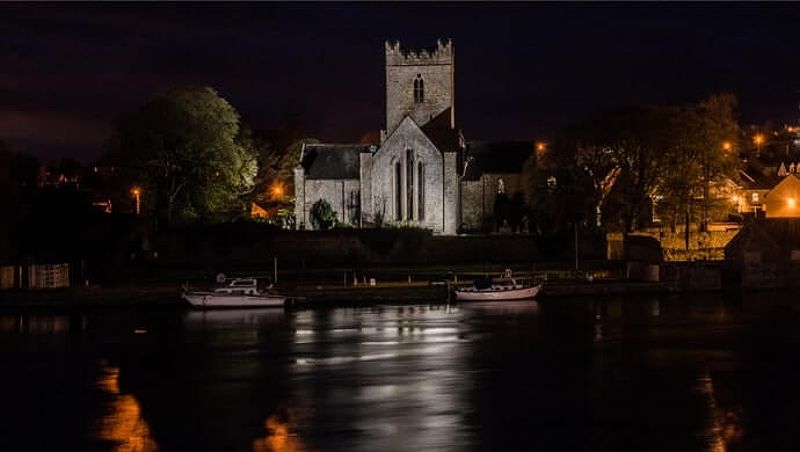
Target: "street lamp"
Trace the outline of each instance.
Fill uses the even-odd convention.
[[[761,146],[764,142],[764,137],[762,134],[758,133],[753,138],[754,143],[756,144],[757,150],[757,155],[760,155],[760,150]]]
[[[546,148],[546,143],[542,142],[537,142],[536,145],[536,151],[542,153],[540,152],[544,152]]]
[[[722,147],[724,151],[729,152],[731,151],[733,146],[732,146],[731,142],[727,141],[725,141],[722,143]]]
[[[283,185],[279,182],[275,182],[271,187],[271,193],[273,197],[273,199],[280,199],[284,196],[284,192],[285,190]]]
[[[134,186],[131,190],[131,192],[135,199],[135,211],[136,215],[139,215],[141,210],[141,201],[140,203],[141,190],[138,186]]]

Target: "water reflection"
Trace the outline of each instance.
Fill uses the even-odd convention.
[[[739,450],[794,449],[800,438],[790,427],[800,421],[800,384],[796,357],[800,352],[800,308],[789,295],[729,298],[721,296],[579,299],[445,306],[377,306],[354,309],[211,311],[105,311],[62,315],[0,314],[0,400],[15,409],[12,423],[0,423],[0,450],[244,450],[269,451],[340,450],[668,450]]]
[[[305,450],[301,441],[293,430],[291,423],[291,412],[285,411],[284,413],[278,414],[274,414],[267,418],[264,424],[266,431],[266,437],[253,440],[252,449],[255,452],[299,452]]]
[[[469,433],[465,419],[468,409],[469,372],[465,369],[466,359],[459,309],[452,307],[385,307],[299,312],[294,319],[297,332],[291,348],[292,355],[298,357],[291,374],[291,389],[298,409],[309,414],[307,421],[298,426],[301,435],[309,440],[310,449],[365,450],[397,449],[399,437],[404,450],[458,450],[468,443]]]
[[[90,436],[98,440],[112,443],[112,450],[119,452],[135,452],[154,451],[158,450],[158,445],[152,437],[148,423],[144,420],[138,400],[132,395],[121,392],[119,382],[119,368],[102,364],[96,384],[99,390],[108,396],[109,400],[103,410],[103,414],[94,423]]]

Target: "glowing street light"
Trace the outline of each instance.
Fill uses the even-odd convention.
[[[762,134],[758,133],[753,138],[754,143],[756,144],[757,150],[757,155],[760,154],[760,150],[761,146],[764,142],[764,137]]]
[[[134,196],[135,200],[135,211],[136,215],[139,215],[141,210],[141,203],[140,198],[141,194],[141,190],[138,186],[134,186],[131,190],[131,194]]]
[[[728,152],[732,150],[732,143],[728,141],[724,141],[722,144],[722,147],[724,151]]]
[[[542,142],[537,142],[536,145],[536,151],[539,152],[544,152],[546,149],[546,143]]]
[[[285,189],[283,185],[279,182],[274,182],[276,183],[273,183],[270,189],[273,199],[281,199],[284,195]]]

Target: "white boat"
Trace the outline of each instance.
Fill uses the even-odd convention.
[[[456,299],[463,301],[492,301],[517,300],[534,298],[540,290],[542,285],[539,284],[528,286],[518,283],[514,278],[508,278],[507,280],[497,283],[489,279],[484,279],[476,280],[472,287],[460,288],[455,290]]]
[[[236,308],[259,307],[281,307],[285,305],[287,297],[265,291],[263,292],[258,290],[256,278],[233,278],[227,285],[211,291],[193,291],[185,289],[181,297],[194,307],[201,308]]]

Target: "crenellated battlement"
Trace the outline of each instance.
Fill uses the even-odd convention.
[[[443,40],[439,39],[436,47],[424,49],[411,49],[403,48],[399,41],[385,41],[386,66],[410,66],[421,65],[444,64],[453,64],[454,50],[452,40],[450,39]]]

